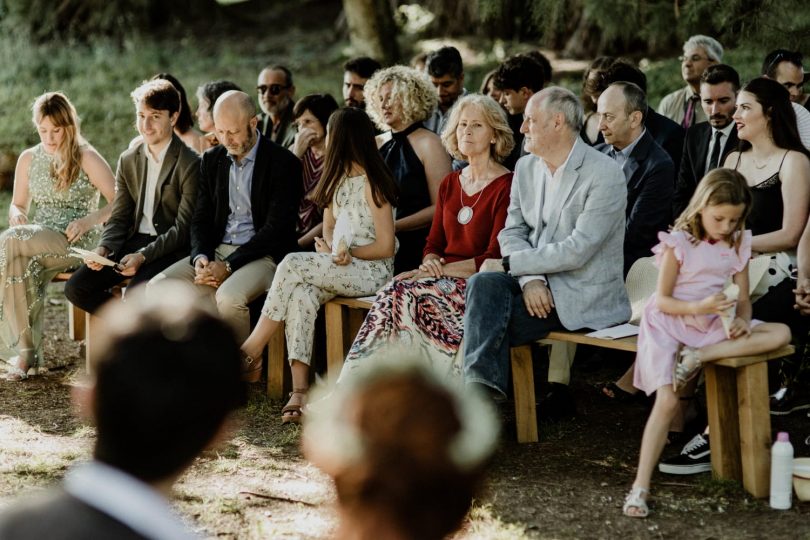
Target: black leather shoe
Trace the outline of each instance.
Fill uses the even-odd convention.
[[[557,421],[572,417],[577,414],[575,402],[569,386],[559,383],[549,383],[549,392],[541,401],[538,406],[538,418],[542,420]]]

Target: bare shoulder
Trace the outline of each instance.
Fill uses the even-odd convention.
[[[440,137],[428,129],[422,128],[415,131],[407,137],[418,156],[435,154],[437,152],[445,152]]]
[[[806,171],[810,170],[810,159],[804,153],[792,150],[787,153],[784,159],[783,167],[787,167],[794,170],[802,171]]]
[[[724,168],[732,168],[737,164],[740,159],[741,155],[739,151],[733,151],[727,156],[724,162]]]

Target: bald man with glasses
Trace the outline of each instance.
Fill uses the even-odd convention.
[[[285,148],[289,147],[293,144],[296,131],[293,114],[295,88],[291,71],[283,65],[272,65],[263,69],[258,76],[257,85],[258,102],[263,113],[260,117],[260,131],[268,138]]]

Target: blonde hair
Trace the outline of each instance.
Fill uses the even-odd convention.
[[[701,220],[701,212],[707,207],[725,204],[736,205],[745,205],[736,229],[731,236],[732,245],[737,249],[740,245],[745,227],[745,222],[752,205],[752,196],[744,176],[735,170],[724,168],[718,168],[707,173],[700,182],[687,207],[676,220],[672,230],[682,230],[699,240],[705,239],[706,233]]]
[[[81,148],[82,140],[79,128],[79,119],[75,109],[66,96],[60,92],[48,92],[38,97],[32,105],[32,121],[37,128],[46,117],[50,119],[56,127],[61,127],[64,132],[64,136],[51,164],[51,175],[56,178],[56,188],[60,190],[68,189],[78,177],[81,170],[81,163],[82,157]]]
[[[490,97],[479,94],[469,94],[459,99],[451,110],[450,116],[441,134],[441,139],[445,148],[452,157],[459,160],[464,160],[468,158],[460,153],[456,131],[461,118],[462,111],[468,107],[474,107],[481,111],[485,122],[494,132],[495,143],[490,145],[490,156],[500,163],[509,156],[515,145],[512,131],[508,123],[505,111],[495,100]]]
[[[400,104],[402,111],[402,120],[404,127],[427,119],[438,105],[438,93],[425,73],[406,66],[397,65],[377,71],[366,83],[364,91],[367,97],[366,104],[366,112],[378,128],[384,130],[392,129],[384,122],[379,94],[384,85],[391,83],[391,94],[390,99]]]

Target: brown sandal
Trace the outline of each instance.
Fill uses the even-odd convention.
[[[255,359],[247,354],[242,353],[241,362],[241,376],[242,380],[248,383],[254,383],[259,382],[261,376],[262,364],[262,358]]]
[[[303,417],[303,405],[295,405],[287,404],[282,409],[282,424],[293,423],[300,424]],[[294,390],[288,394],[291,399],[294,394],[301,394],[306,395],[308,391],[307,387],[302,389],[292,389]]]

